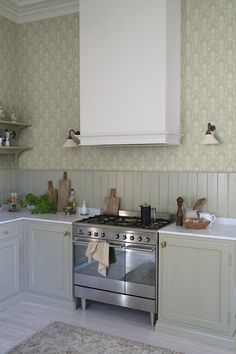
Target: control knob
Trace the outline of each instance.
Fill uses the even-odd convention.
[[[92,235],[92,232],[90,231],[88,231],[87,235],[90,236]]]
[[[123,235],[123,240],[126,240],[127,238],[127,236],[125,235]]]
[[[145,240],[145,242],[150,242],[150,238],[148,237],[146,237]]]
[[[119,239],[119,234],[117,233],[115,237],[117,239]]]
[[[142,237],[140,235],[138,238],[139,243],[140,242],[142,241]]]
[[[98,236],[98,232],[95,232],[94,235],[96,238]]]
[[[103,231],[101,234],[102,239],[103,238],[105,237],[105,233]]]
[[[134,236],[132,234],[130,237],[131,242],[132,241],[134,240]]]

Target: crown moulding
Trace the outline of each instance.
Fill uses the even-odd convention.
[[[12,21],[19,24],[60,16],[79,12],[79,0],[0,0],[0,15],[7,18]]]

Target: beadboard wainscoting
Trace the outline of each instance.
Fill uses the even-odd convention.
[[[17,181],[17,177],[18,177],[16,169],[0,169],[0,204],[8,199],[11,192],[15,191],[16,193],[19,189],[19,181]]]
[[[75,190],[79,205],[85,199],[88,207],[102,207],[104,197],[108,195],[110,187],[117,188],[117,194],[121,199],[121,209],[137,210],[142,202],[147,201],[159,211],[167,211],[172,213],[176,213],[176,199],[180,194],[185,200],[185,207],[192,207],[196,199],[202,197],[207,197],[207,203],[203,208],[213,214],[223,217],[236,217],[236,173],[192,172],[176,172],[112,171],[72,170],[68,170],[68,177],[71,181],[71,185]],[[14,189],[20,194],[23,194],[31,192],[38,195],[47,191],[47,181],[52,180],[54,187],[57,188],[59,181],[63,175],[63,170],[6,170],[0,172],[0,192],[1,198],[6,197],[9,192]]]

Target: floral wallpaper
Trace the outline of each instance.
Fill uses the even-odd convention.
[[[17,84],[18,80],[17,79],[18,49],[17,50],[18,34],[17,25],[1,16],[0,17],[0,103],[2,104],[3,110],[6,114],[12,110],[12,107],[17,105]],[[14,166],[12,157],[0,155],[0,169]]]
[[[19,25],[18,30],[18,48],[19,52],[18,63],[19,96],[18,109],[20,115],[23,119],[32,123],[32,127],[22,131],[21,136],[24,143],[33,146],[33,150],[23,153],[19,160],[19,169],[52,169],[113,170],[182,171],[236,171],[235,151],[236,147],[236,42],[236,0],[182,0],[182,79],[181,102],[181,129],[183,136],[181,146],[163,147],[154,146],[146,147],[81,147],[77,149],[63,149],[62,146],[70,128],[79,129],[79,14],[71,15]],[[206,130],[208,122],[214,123],[217,128],[216,132],[222,143],[218,145],[210,146],[201,145],[200,142]]]
[[[22,139],[34,149],[21,155],[19,162],[20,168],[31,168],[35,169],[40,168],[59,168],[63,166],[66,168],[72,167],[76,161],[71,151],[61,148],[67,137],[70,128],[79,130],[79,14],[70,15],[19,25],[19,81],[20,85],[19,96],[19,111],[21,116],[26,120],[32,123],[32,127],[26,129],[22,134]]]

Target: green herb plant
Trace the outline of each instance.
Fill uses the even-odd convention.
[[[35,207],[31,210],[32,215],[33,214],[41,214],[52,213],[56,213],[57,209],[54,201],[50,198],[48,194],[45,194],[41,196],[36,196],[31,193],[30,193],[26,195],[25,200],[21,202],[21,207],[23,208],[27,208],[28,205]]]

